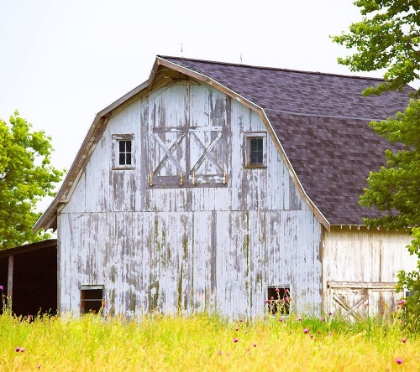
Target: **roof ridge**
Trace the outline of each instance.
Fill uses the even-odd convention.
[[[382,78],[368,77],[356,75],[348,75],[344,74],[330,73],[315,71],[298,70],[292,69],[282,68],[266,66],[252,65],[236,63],[225,62],[209,60],[202,59],[188,58],[171,56],[161,55],[156,56],[163,59],[173,59],[183,61],[188,61],[205,63],[219,65],[231,66],[247,68],[259,69],[279,71],[299,73],[305,74],[320,75],[338,77],[356,79],[370,80],[379,81],[386,81]]]

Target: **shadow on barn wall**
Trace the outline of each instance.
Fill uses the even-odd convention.
[[[12,291],[12,309],[13,313],[19,316],[34,315],[39,312],[55,314],[57,307],[57,240],[53,239],[0,251],[0,284],[4,289],[3,293],[9,295]]]

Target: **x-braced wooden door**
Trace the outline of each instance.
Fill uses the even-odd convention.
[[[202,185],[216,187],[226,185],[227,181],[226,131],[224,126],[186,127],[165,127],[153,128],[150,139],[152,151],[151,168],[149,175],[149,186],[198,186]]]

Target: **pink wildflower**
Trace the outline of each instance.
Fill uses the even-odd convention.
[[[321,321],[322,319],[322,322],[324,322],[326,321],[325,317],[322,317]]]
[[[406,343],[407,339],[406,341],[406,338],[403,338],[402,341],[402,343]]]
[[[397,364],[402,364],[403,362],[404,361],[400,358],[397,358],[396,361]]]
[[[281,289],[277,288],[274,290],[278,293],[280,290]]]
[[[302,319],[301,317],[298,317],[298,318],[299,323]]]
[[[242,323],[244,321],[241,319],[239,319],[239,322]]]
[[[0,285],[0,291],[4,291],[2,290],[4,289],[2,285]]]
[[[264,300],[264,303],[267,304],[269,303],[269,300],[265,299],[267,300]]]
[[[279,320],[279,322],[283,322],[283,318],[280,317]]]
[[[20,347],[16,347],[15,350],[16,352],[20,352],[21,350],[21,348]]]
[[[399,301],[398,304],[399,305],[403,305],[407,302],[403,299]]]
[[[308,327],[307,329],[306,327],[303,331],[304,334],[307,334],[309,331]]]
[[[253,347],[256,347],[258,345],[255,343],[254,342]]]
[[[233,342],[236,343],[239,341],[238,338],[234,338]]]
[[[313,335],[311,333],[310,336],[311,340],[313,337]]]

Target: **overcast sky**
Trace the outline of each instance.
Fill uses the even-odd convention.
[[[337,57],[349,54],[344,48],[333,44],[329,37],[347,29],[351,23],[360,20],[361,16],[351,0],[261,0],[257,1],[241,0],[176,0],[145,1],[137,0],[0,0],[0,118],[6,121],[16,108],[37,130],[42,129],[51,136],[54,148],[53,163],[58,168],[69,168],[96,113],[147,79],[157,54],[240,63],[240,55],[244,64],[333,73],[351,74],[346,68],[337,64]],[[369,76],[382,76],[370,72]]]

